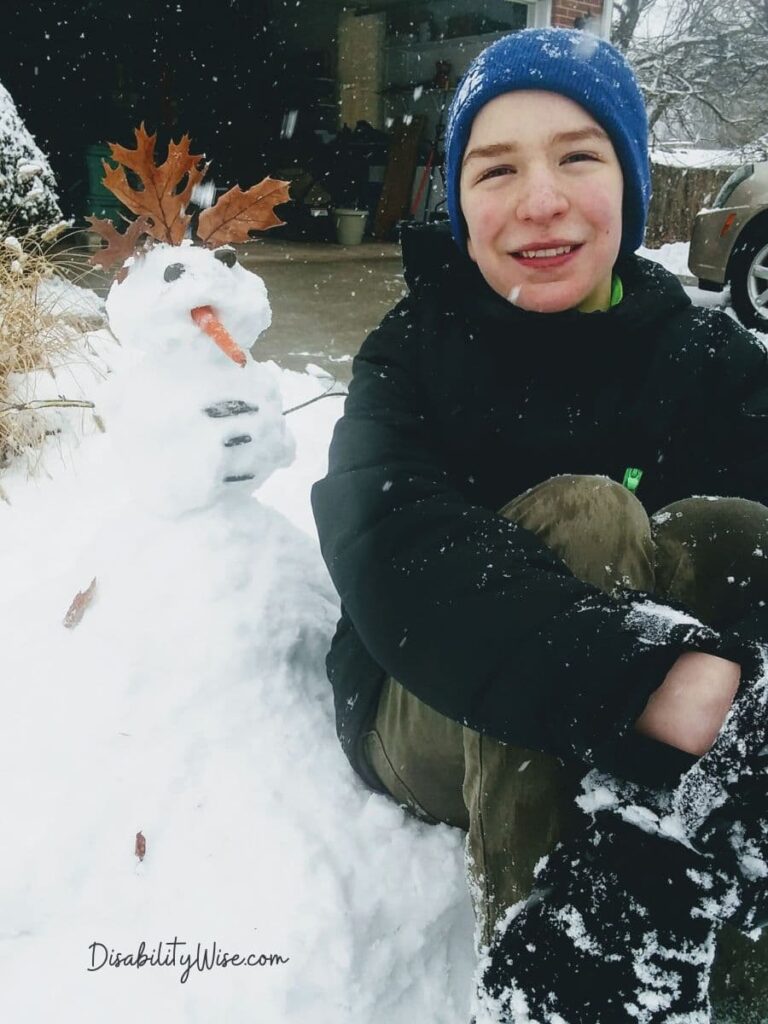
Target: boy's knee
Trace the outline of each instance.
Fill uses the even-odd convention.
[[[581,522],[591,523],[596,512],[602,514],[614,514],[618,512],[636,523],[639,528],[645,529],[647,518],[643,507],[636,497],[625,487],[609,477],[597,475],[579,475],[567,474],[553,477],[530,489],[502,509],[502,515],[519,507],[528,510],[534,508],[550,518],[556,516],[559,522],[577,524]],[[518,518],[513,514],[510,518]]]
[[[763,596],[768,586],[768,508],[757,502],[735,497],[692,497],[672,503],[654,514],[651,520],[657,555],[657,579],[660,595],[685,603],[702,621],[720,628],[746,615],[754,603]]]
[[[699,570],[740,566],[765,576],[768,566],[768,508],[758,502],[734,497],[692,497],[675,502],[660,510],[651,517],[653,535],[661,557],[669,561],[699,564]]]
[[[652,589],[654,581],[653,551],[648,517],[641,503],[628,489],[608,477],[593,475],[563,475],[548,479],[511,501],[499,513],[538,535],[543,542],[568,565],[574,575],[609,592],[620,586],[646,590]]]
[[[667,534],[694,542],[716,543],[721,539],[737,535],[758,537],[768,535],[768,508],[760,503],[739,497],[690,497],[670,504],[653,515],[651,520],[656,536]]]

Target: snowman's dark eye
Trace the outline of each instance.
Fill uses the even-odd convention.
[[[185,272],[186,268],[182,263],[174,263],[166,266],[163,277],[166,282],[172,282],[179,279]]]
[[[234,267],[237,261],[236,252],[230,248],[222,248],[214,251],[214,258],[221,262],[229,268]]]

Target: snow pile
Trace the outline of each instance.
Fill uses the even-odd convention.
[[[749,152],[746,148],[742,149],[719,149],[703,148],[685,145],[675,146],[666,145],[654,147],[651,151],[651,160],[653,164],[682,168],[701,169],[736,169],[749,159]]]
[[[48,161],[25,126],[8,91],[0,83],[0,221],[17,234],[36,228],[43,232],[62,223],[62,214],[58,204],[55,179]]]
[[[73,324],[84,325],[91,328],[98,328],[106,325],[106,313],[104,301],[93,291],[57,276],[42,278],[37,287],[37,301],[48,316],[60,318]]]
[[[0,614],[6,701],[0,724],[0,762],[5,816],[12,826],[0,856],[0,943],[5,1019],[41,1024],[71,1005],[80,1023],[145,1020],[280,1024],[440,1024],[467,1021],[473,967],[471,910],[463,879],[463,834],[417,823],[386,798],[369,792],[353,775],[336,740],[324,658],[339,608],[314,538],[295,524],[308,524],[308,482],[321,473],[340,399],[326,399],[285,418],[279,408],[325,390],[318,378],[252,362],[245,370],[226,360],[208,338],[186,336],[188,310],[166,320],[151,295],[163,287],[150,263],[109,298],[110,313],[129,295],[120,325],[142,345],[117,345],[105,330],[90,336],[103,361],[71,369],[67,394],[92,398],[106,431],[87,413],[73,421],[59,411],[58,459],[49,452],[47,478],[29,481],[17,470],[2,477],[10,504],[0,504]],[[251,442],[227,450],[222,426],[240,434],[240,417],[206,417],[200,405],[238,400],[260,408],[246,414]],[[249,447],[255,480],[224,484],[222,456]],[[96,577],[95,598],[74,630],[61,625],[70,600]],[[302,486],[252,496],[253,485],[277,467]],[[214,267],[189,302],[211,298]],[[141,862],[133,851],[139,830],[147,841]],[[263,324],[269,312],[265,294],[254,320]],[[230,277],[233,307],[238,303],[237,272]],[[209,345],[196,355],[182,343]],[[225,299],[220,318],[232,324]]]
[[[655,249],[643,247],[638,248],[638,255],[658,263],[677,276],[690,277],[691,273],[688,265],[690,242],[666,243]]]

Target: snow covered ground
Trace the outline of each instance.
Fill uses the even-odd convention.
[[[1,482],[10,504],[0,503],[0,648],[5,700],[0,721],[0,773],[6,834],[0,854],[0,985],[3,1021],[38,1024],[57,1018],[81,1023],[236,1024],[468,1024],[473,963],[471,910],[463,879],[463,835],[446,827],[424,826],[356,780],[338,746],[323,662],[338,606],[319,553],[309,507],[309,487],[325,470],[327,446],[343,400],[329,396],[282,419],[296,442],[293,462],[275,470],[255,494],[169,511],[136,488],[135,456],[171,476],[213,472],[221,449],[218,435],[177,443],[189,426],[159,384],[132,391],[133,355],[102,329],[89,338],[97,353],[48,384],[50,392],[91,397],[107,429],[102,432],[89,412],[58,413],[59,432],[45,452],[45,472],[29,480],[20,465],[4,472]],[[314,367],[300,374],[269,364],[261,369],[289,408],[327,389]],[[61,624],[70,601],[96,577],[95,597],[75,629]],[[677,270],[685,254],[667,246],[654,255]],[[723,302],[722,297],[691,290],[695,302]],[[147,841],[143,860],[136,857],[136,833]],[[133,449],[130,472],[125,456],[126,436]],[[223,964],[236,953],[252,962]]]
[[[257,477],[279,468],[253,498],[247,486],[203,500],[220,467],[222,420],[205,419],[185,356],[170,351],[142,359],[103,330],[90,334],[94,355],[40,383],[39,396],[90,397],[107,430],[101,433],[90,412],[59,411],[41,475],[28,480],[21,464],[3,473],[2,486],[10,504],[0,503],[0,620],[5,701],[0,723],[0,770],[7,835],[0,856],[0,978],[2,1018],[14,1024],[46,1022],[56,1016],[84,1022],[262,1022],[266,1024],[390,1024],[468,1019],[472,939],[471,911],[463,883],[461,834],[408,821],[403,810],[358,783],[336,742],[324,657],[339,609],[312,530],[308,487],[324,472],[330,432],[344,401],[333,396],[283,417],[268,404],[276,386],[287,409],[327,389],[323,375],[254,364],[262,397],[254,433]],[[61,624],[71,600],[96,577],[95,597],[75,629]],[[211,399],[238,397],[225,391],[205,372]],[[138,831],[147,843],[143,861],[135,853]],[[295,459],[283,440],[284,426],[294,438]],[[137,323],[150,306],[136,295]],[[168,503],[169,494],[182,494],[188,505]],[[235,953],[252,963],[223,965]],[[145,367],[154,357],[155,383]],[[72,293],[82,315],[84,296]]]

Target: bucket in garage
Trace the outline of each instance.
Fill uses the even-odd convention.
[[[333,212],[335,222],[337,242],[341,245],[356,245],[361,244],[363,237],[368,214],[366,210],[362,210],[347,208],[336,208]]]

